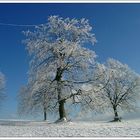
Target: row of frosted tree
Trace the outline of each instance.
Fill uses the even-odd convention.
[[[134,111],[136,108],[136,102],[139,97],[140,83],[140,76],[132,70],[126,65],[112,58],[108,59],[104,64],[97,62],[96,58],[97,56],[93,49],[89,49],[97,42],[92,28],[89,23],[87,19],[79,19],[62,18],[58,16],[50,16],[47,23],[37,26],[31,31],[25,31],[24,33],[26,37],[24,41],[27,50],[30,56],[28,78],[29,76],[27,85],[23,86],[20,91],[18,95],[18,111],[20,115],[34,113],[38,111],[44,113],[44,120],[48,119],[47,118],[47,114],[55,113],[59,115],[58,121],[68,121],[67,113],[71,106],[79,106],[81,111],[94,112],[105,112],[111,109],[114,113],[114,121],[120,121],[120,117],[118,113],[121,110],[130,111]],[[71,114],[74,112],[70,112]]]

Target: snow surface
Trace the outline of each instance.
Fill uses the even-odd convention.
[[[35,121],[16,121],[8,120],[10,121],[4,120],[6,121],[2,120],[0,122],[0,137],[140,137],[140,120],[130,120],[119,122],[111,122],[99,121],[93,122],[95,121],[89,122],[79,121],[75,122],[55,123],[51,123]]]

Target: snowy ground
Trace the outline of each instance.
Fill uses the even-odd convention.
[[[0,121],[0,137],[46,137],[140,137],[140,120],[126,120],[128,121],[123,121],[118,123],[101,121],[91,122],[79,122],[81,121],[76,122],[58,123],[59,124],[53,123],[24,121]]]

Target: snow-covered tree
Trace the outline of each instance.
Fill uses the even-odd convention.
[[[48,19],[48,23],[41,25],[36,27],[34,31],[26,31],[25,34],[27,38],[25,41],[27,50],[31,56],[30,66],[29,79],[28,85],[29,89],[28,90],[31,98],[37,103],[43,103],[44,97],[47,98],[47,102],[49,110],[55,110],[59,112],[59,120],[66,118],[66,114],[64,105],[67,100],[75,101],[75,96],[81,94],[81,90],[77,88],[77,85],[83,83],[87,83],[91,80],[91,76],[89,70],[94,64],[95,62],[96,55],[94,51],[90,50],[85,47],[87,45],[93,45],[96,41],[95,36],[92,32],[92,28],[89,24],[88,20],[84,19],[77,20],[79,19],[62,18],[58,16],[50,16]]]
[[[5,77],[0,71],[0,101],[1,101],[6,97],[5,94],[5,90],[4,92],[5,86]]]
[[[37,115],[41,113],[39,112],[43,112],[44,114],[44,119],[46,122],[47,118],[47,109],[49,109],[48,106],[49,105],[48,102],[47,94],[44,94],[44,96],[37,97],[36,93],[33,95],[29,93],[31,93],[29,88],[28,86],[25,86],[21,87],[21,88],[18,95],[18,114],[21,115],[35,114]]]
[[[122,110],[133,111],[136,107],[136,100],[139,96],[140,84],[140,76],[130,69],[126,64],[122,64],[122,63],[116,60],[112,59],[108,59],[107,63],[104,65],[104,69],[105,73],[102,77],[100,81],[100,85],[103,86],[105,82],[106,83],[107,83],[100,94],[104,100],[106,104],[107,105],[113,109],[114,113],[114,120],[112,121],[121,121],[121,120],[118,114],[118,110]]]

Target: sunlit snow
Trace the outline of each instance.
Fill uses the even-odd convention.
[[[91,121],[93,122],[85,121],[68,122],[60,123],[55,123],[39,121],[21,121],[11,120],[5,121],[7,120],[1,120],[0,123],[0,137],[6,137],[4,136],[13,137],[125,137],[139,137],[140,135],[140,120],[125,120],[121,122],[116,122],[98,121]]]

